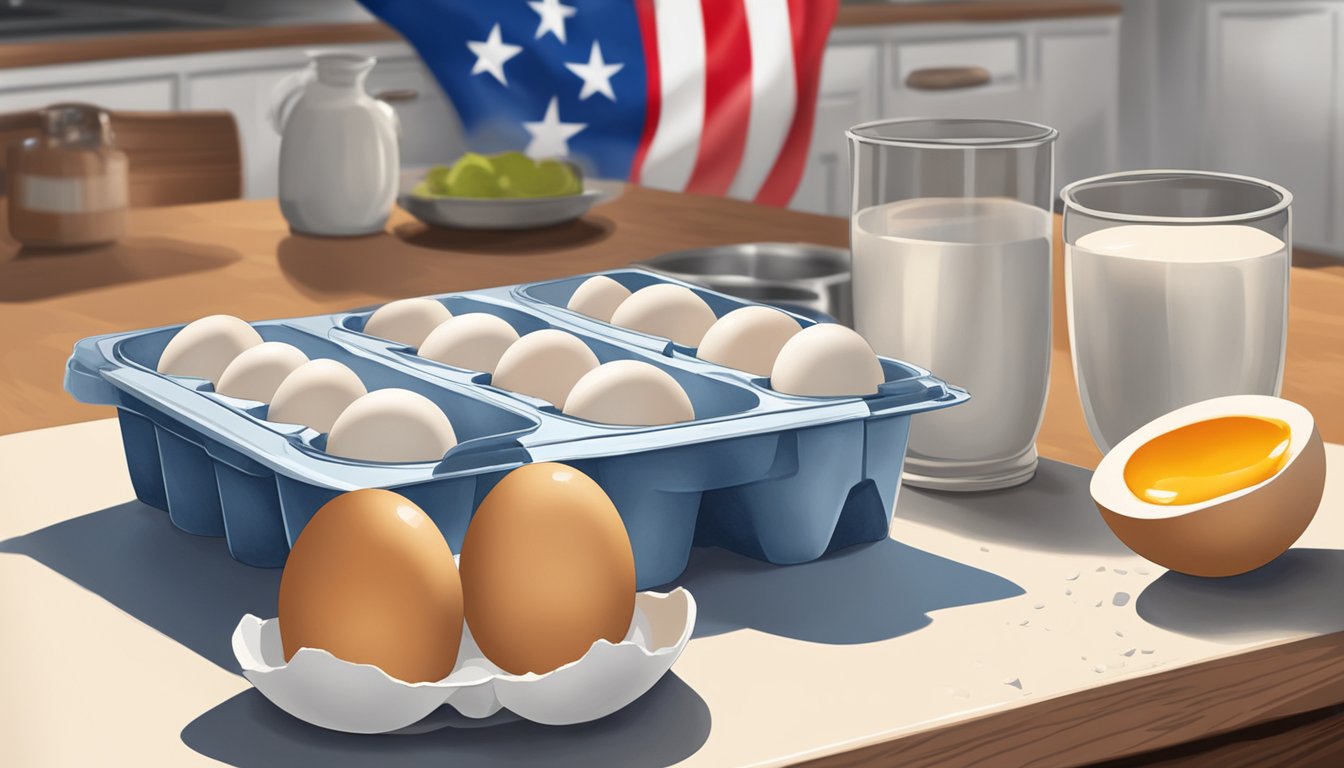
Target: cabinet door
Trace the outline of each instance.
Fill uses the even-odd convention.
[[[93,104],[107,109],[135,111],[155,111],[172,110],[175,106],[175,78],[170,75],[106,82],[72,83],[56,83],[51,85],[31,86],[11,91],[3,91],[3,79],[0,79],[0,113],[28,110],[62,102],[79,102]]]
[[[1039,119],[1040,104],[1037,91],[1028,77],[1028,35],[1026,29],[1014,31],[1005,30],[963,38],[908,39],[889,44],[888,83],[883,101],[883,116],[892,118],[915,117],[1001,118],[1031,120]],[[988,81],[981,84],[943,90],[929,90],[917,84],[910,84],[910,75],[932,69],[979,69],[988,73]],[[911,29],[902,34],[920,34],[920,29]]]
[[[824,55],[811,144],[805,172],[789,207],[797,210],[834,215],[848,215],[850,203],[849,163],[846,130],[858,123],[878,117],[878,99],[879,47],[875,45],[833,45],[828,47]]]
[[[230,111],[236,120],[240,137],[243,162],[243,196],[251,198],[276,197],[278,187],[278,165],[280,138],[269,122],[268,115],[276,85],[285,77],[306,65],[300,57],[293,65],[250,70],[199,74],[191,76],[188,82],[187,106],[191,109],[217,109]]]
[[[398,114],[400,125],[400,156],[402,167],[451,163],[466,150],[459,118],[431,73],[416,59],[402,60],[380,61],[368,78],[367,89],[371,94],[398,92],[407,97],[390,102]]]
[[[1336,104],[1336,10],[1325,5],[1274,1],[1210,5],[1208,20],[1209,47],[1204,90],[1208,99],[1206,134],[1208,141],[1205,163],[1212,168],[1259,177],[1281,184],[1293,192],[1293,235],[1296,243],[1327,247],[1343,233],[1331,231],[1331,212],[1337,208],[1331,165],[1333,133],[1340,128]]]
[[[1092,31],[1042,33],[1039,42],[1042,111],[1041,121],[1059,130],[1056,151],[1055,185],[1057,190],[1067,183],[1114,170],[1118,111],[1118,31],[1102,28]]]

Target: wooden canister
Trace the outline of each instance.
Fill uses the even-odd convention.
[[[128,201],[128,161],[125,153],[107,145],[56,145],[44,138],[31,138],[8,148],[7,162],[8,176],[9,229],[11,237],[25,245],[44,247],[78,247],[111,242],[120,238],[124,231]]]

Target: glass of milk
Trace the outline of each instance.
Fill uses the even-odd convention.
[[[1211,172],[1159,170],[1120,173],[1078,181],[1064,188],[1065,273],[1069,329],[1075,377],[1090,433],[1103,453],[1151,419],[1193,402],[1231,394],[1279,394],[1283,371],[1287,323],[1291,234],[1291,194],[1280,186],[1253,178]]]
[[[865,123],[849,130],[852,191],[851,244],[855,327],[880,354],[910,362],[970,391],[971,399],[959,407],[914,417],[903,479],[909,485],[955,491],[981,491],[1018,485],[1032,478],[1037,464],[1035,442],[1046,399],[1051,347],[1051,265],[1054,128],[1009,120],[951,119],[910,119]]]

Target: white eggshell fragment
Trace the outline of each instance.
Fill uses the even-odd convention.
[[[419,356],[464,369],[488,372],[493,372],[503,352],[519,339],[518,333],[508,322],[497,316],[482,312],[458,315],[440,324],[425,338],[418,351]]]
[[[458,443],[449,418],[432,401],[420,394],[404,389],[389,388],[370,392],[354,401],[335,421],[328,437],[326,452],[331,455],[366,461],[403,463],[437,461]]]
[[[599,275],[587,279],[577,288],[567,304],[568,309],[605,322],[610,322],[613,314],[619,305],[632,295],[630,290],[608,276]]]
[[[607,424],[633,426],[650,426],[689,421],[695,418],[693,403],[675,378],[660,368],[645,362],[633,360],[619,360],[606,363],[588,372],[574,386],[565,402],[564,413],[582,419]]]
[[[264,342],[257,331],[244,321],[234,316],[220,314],[204,317],[190,323],[177,332],[166,346],[157,364],[158,372],[170,375],[197,377],[216,383],[227,366],[242,352]]]
[[[267,403],[271,400],[276,390],[288,375],[309,361],[307,356],[295,346],[282,342],[265,342],[242,351],[223,371],[215,388],[218,393],[232,397]]]
[[[323,650],[303,647],[286,662],[277,619],[264,620],[247,613],[232,634],[232,649],[246,679],[268,700],[295,718],[324,728],[355,733],[383,733],[411,726],[445,703],[467,718],[479,719],[493,715],[503,706],[524,719],[549,725],[570,725],[600,719],[625,707],[649,691],[673,666],[691,638],[697,617],[697,604],[689,591],[679,587],[668,593],[645,592],[637,593],[631,627],[620,644],[597,640],[583,657],[546,674],[508,675],[483,657],[467,631],[463,632],[456,669],[440,682],[410,684],[391,677],[375,666],[344,661]]]
[[[784,344],[801,330],[799,323],[784,312],[764,306],[748,306],[733,311],[718,319],[701,340],[696,355],[701,359],[761,376],[770,376],[777,356]]]
[[[281,382],[271,399],[267,415],[267,421],[302,425],[323,433],[329,432],[337,418],[350,404],[366,393],[366,388],[356,374],[342,363],[328,359],[316,359],[299,366]]]
[[[707,331],[716,322],[716,317],[709,305],[694,292],[684,286],[664,283],[647,286],[635,292],[620,305],[613,314],[610,323],[655,336],[667,337],[679,345],[696,347]]]
[[[885,375],[874,351],[862,336],[847,327],[831,323],[822,323],[804,329],[788,340],[779,351],[770,375],[770,385],[776,391],[787,394],[816,397],[835,396],[857,396],[875,394]]]
[[[417,349],[429,334],[439,325],[453,316],[441,302],[426,298],[410,298],[390,302],[377,309],[369,318],[363,330],[366,334],[400,343]]]
[[[506,350],[496,365],[491,384],[502,389],[525,394],[545,400],[562,409],[567,397],[576,382],[590,371],[598,367],[599,362],[593,351],[576,336],[556,329],[544,329],[523,336]]]

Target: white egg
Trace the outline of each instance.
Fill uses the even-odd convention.
[[[237,317],[221,314],[204,317],[190,323],[177,332],[164,348],[157,365],[157,370],[164,374],[205,378],[216,384],[227,366],[245,350],[262,343],[262,339],[255,329]]]
[[[652,335],[668,338],[680,345],[694,347],[698,345],[707,331],[716,322],[716,317],[709,305],[694,292],[683,286],[664,283],[648,286],[635,292],[620,305],[613,314],[610,323]]]
[[[390,388],[370,392],[355,400],[336,420],[328,436],[326,451],[331,455],[364,461],[405,463],[437,461],[457,444],[455,432],[447,416],[428,398],[409,390]]]
[[[257,401],[265,403],[270,401],[276,390],[288,375],[308,361],[307,356],[298,348],[283,342],[265,342],[242,351],[223,371],[215,388],[218,393],[232,397]]]
[[[518,333],[508,322],[497,316],[482,312],[476,312],[456,316],[438,326],[425,338],[418,351],[420,356],[450,365],[470,370],[492,372],[505,350],[519,339]]]
[[[297,368],[284,379],[273,394],[266,419],[273,422],[303,425],[323,433],[330,432],[336,419],[352,402],[366,394],[365,386],[354,372],[342,363],[328,359],[317,359],[304,364]]]
[[[787,341],[780,350],[770,375],[770,385],[775,390],[787,394],[818,397],[827,396],[873,395],[884,380],[883,371],[874,351],[862,336],[847,327],[830,323],[822,323],[803,329]]]
[[[599,275],[587,279],[577,288],[567,304],[567,309],[610,323],[613,314],[619,305],[632,295],[631,291],[610,277]]]
[[[701,340],[696,354],[701,359],[761,376],[770,376],[778,352],[788,340],[801,331],[801,327],[797,321],[785,313],[768,307],[748,306],[733,311],[718,319]]]
[[[560,407],[564,406],[566,398],[576,382],[585,374],[598,366],[599,362],[593,351],[576,336],[556,329],[545,329],[525,335],[507,349],[501,357],[493,373],[492,384],[496,387],[537,397]]]
[[[693,420],[695,416],[691,400],[675,378],[660,368],[645,362],[633,360],[619,360],[606,363],[588,372],[574,386],[565,402],[564,413],[579,418],[606,424],[637,426],[661,425]]]
[[[369,318],[363,330],[366,334],[400,343],[414,348],[419,347],[426,337],[439,325],[453,316],[441,302],[426,298],[409,298],[390,302],[377,309]]]

